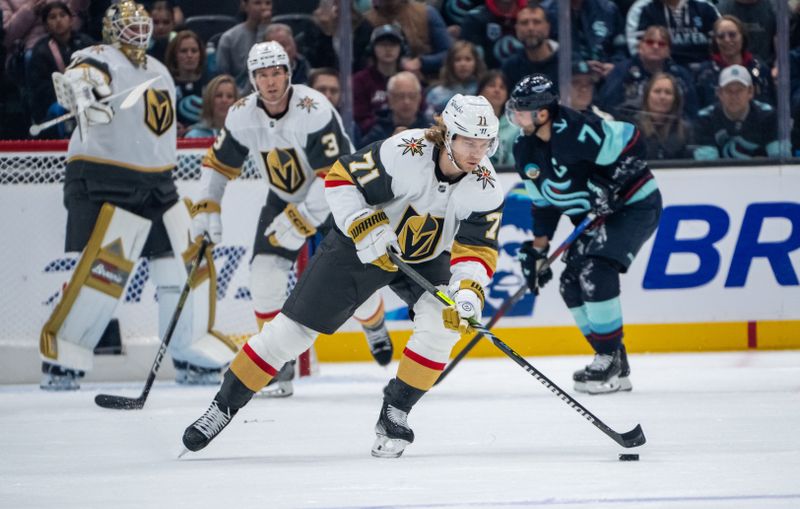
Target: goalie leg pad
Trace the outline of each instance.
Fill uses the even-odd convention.
[[[283,257],[272,254],[257,254],[253,259],[250,266],[250,290],[253,304],[260,330],[264,323],[272,319],[282,307],[287,297],[288,280],[292,265],[292,261]]]
[[[318,336],[317,332],[294,321],[282,314],[278,314],[275,319],[265,325],[259,333],[251,337],[231,363],[231,371],[251,390],[258,393],[278,372],[285,363],[310,348]]]
[[[93,350],[99,341],[114,311],[146,241],[151,225],[151,221],[107,203],[102,206],[90,237],[61,300],[44,326],[40,338],[40,352],[45,361],[72,369],[86,371],[91,369],[93,361]]]
[[[228,364],[238,349],[232,341],[214,330],[216,298],[216,276],[212,252],[208,250],[191,284],[191,291],[186,300],[171,341],[169,351],[174,360],[186,362],[202,368],[218,369]],[[175,256],[151,260],[151,273],[157,288],[159,308],[159,335],[163,338],[176,307],[191,266],[199,248],[198,242],[190,242],[191,219],[186,202],[178,202],[164,213],[163,222]]]

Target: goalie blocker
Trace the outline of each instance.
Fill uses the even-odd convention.
[[[77,383],[61,384],[64,374],[90,370],[93,365],[93,351],[115,310],[139,256],[151,254],[154,245],[171,244],[176,255],[151,259],[151,273],[157,289],[159,308],[159,333],[163,334],[176,305],[180,290],[187,277],[187,265],[196,254],[198,245],[189,241],[189,213],[185,203],[177,202],[163,213],[163,225],[152,226],[152,221],[108,203],[103,204],[80,259],[61,300],[42,330],[40,341],[40,352],[45,365],[56,365],[55,369],[45,369],[42,389],[78,389]],[[216,278],[211,254],[207,252],[205,262],[198,273],[176,329],[170,352],[177,366],[187,364],[203,371],[217,372],[229,362],[237,347],[225,337],[213,331],[216,296]],[[68,228],[68,244],[76,242],[75,224]],[[191,382],[179,370],[179,382]]]

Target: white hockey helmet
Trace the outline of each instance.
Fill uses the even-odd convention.
[[[146,53],[153,30],[152,20],[148,12],[142,5],[130,0],[123,0],[118,3],[110,6],[106,11],[103,21],[103,39],[105,43],[119,48],[136,66],[144,65],[146,58]]]
[[[461,94],[457,94],[449,100],[442,113],[442,120],[447,130],[445,138],[445,144],[449,157],[454,161],[451,146],[454,135],[459,135],[467,137],[492,140],[487,154],[490,158],[496,152],[498,145],[499,120],[495,114],[493,108],[486,98],[482,96],[465,96]]]
[[[255,81],[254,74],[257,69],[267,68],[277,66],[284,66],[291,80],[291,63],[287,53],[281,44],[275,41],[268,41],[254,44],[250,49],[247,60],[247,65],[249,77],[254,90],[258,90]]]

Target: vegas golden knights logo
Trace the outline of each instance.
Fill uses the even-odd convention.
[[[442,234],[444,219],[427,214],[420,216],[410,205],[405,212],[396,232],[398,237],[398,241],[403,252],[403,258],[408,261],[421,261],[431,257],[434,253],[441,238]]]
[[[293,193],[300,189],[305,182],[306,178],[300,166],[299,160],[294,149],[290,148],[282,149],[277,147],[266,154],[262,153],[267,171],[267,175],[269,180],[272,185],[281,190],[288,193]]]
[[[159,136],[167,132],[174,122],[174,113],[172,103],[168,91],[162,90],[148,89],[145,94],[145,113],[144,120],[149,129]]]

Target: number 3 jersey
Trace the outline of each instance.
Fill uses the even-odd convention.
[[[353,148],[342,127],[340,117],[328,100],[320,93],[304,85],[292,85],[289,91],[288,110],[282,115],[274,118],[269,115],[257,92],[252,93],[231,106],[224,127],[203,160],[203,165],[217,171],[231,180],[239,175],[248,153],[252,153],[258,169],[268,182],[270,190],[287,202],[297,204],[304,202],[313,216],[324,218],[329,214],[324,197],[324,187],[321,179],[338,157],[352,152]]]
[[[496,267],[498,245],[497,240],[501,219],[504,194],[490,160],[486,156],[474,171],[454,180],[445,177],[438,165],[440,150],[425,137],[425,129],[412,129],[372,144],[351,155],[340,158],[325,178],[326,197],[338,229],[346,233],[345,220],[366,207],[384,210],[397,236],[403,259],[410,263],[421,263],[432,259],[445,251],[451,252],[451,271],[455,277],[473,279],[486,287]]]

